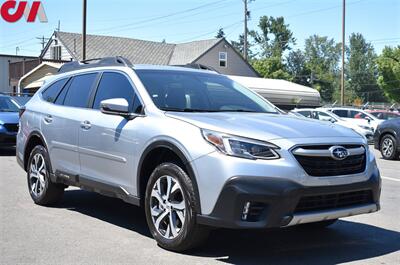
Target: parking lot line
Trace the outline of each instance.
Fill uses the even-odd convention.
[[[400,179],[393,178],[381,176],[382,179],[385,179],[395,181],[400,182]]]

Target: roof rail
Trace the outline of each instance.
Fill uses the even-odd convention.
[[[132,67],[133,65],[129,60],[125,58],[120,56],[119,56],[114,57],[97,58],[81,61],[74,61],[67,63],[64,64],[58,71],[58,73],[63,73],[78,70],[91,68],[95,67],[110,66],[121,66]]]
[[[172,65],[174,66],[188,68],[203,70],[207,70],[217,72],[215,73],[219,73],[218,71],[213,68],[213,67],[201,64],[193,63],[188,63],[190,64],[182,65]]]

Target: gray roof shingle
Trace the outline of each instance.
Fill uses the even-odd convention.
[[[112,56],[122,56],[128,58],[133,64],[179,65],[191,63],[219,42],[221,39],[202,40],[179,44],[174,44],[141,40],[128,38],[96,35],[87,35],[87,58],[98,58]],[[61,32],[56,32],[56,35],[62,42],[73,56],[78,60],[82,60],[82,35],[77,33]]]

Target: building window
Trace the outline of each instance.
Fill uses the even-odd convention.
[[[227,67],[227,52],[219,52],[219,66],[222,67]]]
[[[61,60],[61,52],[62,47],[60,46],[53,46],[52,48],[51,46],[50,54],[52,59],[55,60]]]

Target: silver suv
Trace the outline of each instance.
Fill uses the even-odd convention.
[[[21,113],[20,128],[17,138],[17,161],[27,172],[29,192],[34,202],[41,205],[48,205],[60,200],[66,187],[73,186],[119,198],[131,204],[144,206],[149,229],[159,245],[170,250],[181,251],[194,247],[206,238],[211,227],[262,229],[307,224],[316,227],[328,226],[341,217],[374,212],[379,210],[380,176],[374,156],[369,149],[365,139],[354,131],[334,124],[299,118],[281,113],[268,101],[224,76],[211,71],[189,69],[181,67],[132,65],[125,59],[118,57],[88,62],[73,62],[65,64],[57,75],[36,93]]]

